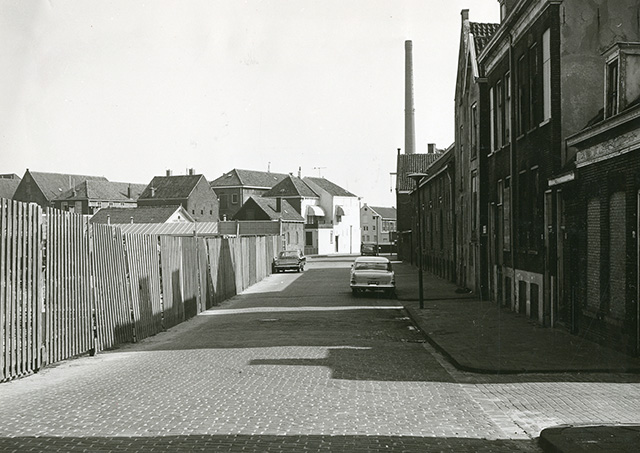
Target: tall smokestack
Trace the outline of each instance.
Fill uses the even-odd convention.
[[[413,103],[414,99],[413,90],[413,71],[412,48],[412,41],[408,40],[405,43],[405,154],[415,154],[415,132],[414,111],[414,107]]]

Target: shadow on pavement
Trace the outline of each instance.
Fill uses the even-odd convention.
[[[73,452],[96,451],[140,452],[231,451],[254,452],[277,451],[309,451],[352,452],[356,451],[377,452],[431,452],[452,451],[495,452],[538,451],[535,440],[514,441],[442,437],[442,438],[402,436],[309,435],[202,435],[147,437],[32,437],[0,438],[0,451],[19,451],[42,452],[56,451]]]

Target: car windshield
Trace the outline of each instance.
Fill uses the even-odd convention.
[[[356,262],[354,269],[357,270],[374,270],[387,271],[391,271],[391,264],[383,262]]]
[[[280,252],[279,257],[282,258],[297,258],[298,256],[298,252],[296,251],[282,251],[284,252]]]

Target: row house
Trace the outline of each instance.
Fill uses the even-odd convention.
[[[422,249],[422,268],[451,281],[455,281],[458,261],[457,255],[458,251],[456,241],[457,221],[456,214],[455,157],[455,144],[452,144],[428,166],[416,183],[417,189],[412,192],[411,201],[416,208],[412,220],[412,230],[417,231],[420,235],[412,235],[418,249]]]
[[[396,175],[397,243],[397,249],[398,259],[416,263],[418,247],[416,237],[411,232],[415,231],[416,203],[411,194],[416,190],[416,183],[409,175],[413,173],[424,173],[430,165],[441,156],[442,152],[432,144],[428,144],[428,153],[402,153],[399,148],[397,152]]]
[[[487,222],[487,190],[480,190],[480,181],[486,180],[487,166],[487,156],[490,142],[489,125],[489,89],[485,79],[481,77],[481,70],[477,58],[498,28],[498,24],[470,22],[468,9],[461,12],[461,29],[455,97],[455,170],[454,195],[456,227],[455,234],[456,259],[455,279],[459,286],[475,291],[481,297],[488,297],[487,249],[488,245]]]
[[[599,326],[597,337],[620,348],[630,343],[637,353],[640,334],[638,316],[636,230],[637,206],[633,194],[637,187],[633,162],[635,117],[634,95],[640,73],[636,64],[640,9],[637,0],[605,1],[557,0],[499,0],[501,16],[500,25],[471,23],[467,11],[463,11],[456,94],[455,188],[451,207],[454,211],[456,260],[455,279],[461,284],[547,326],[563,326],[575,332]],[[594,123],[595,115],[602,108],[604,121]]]
[[[640,353],[640,297],[639,282],[640,179],[640,42],[617,42],[602,53],[598,74],[604,74],[601,95],[600,110],[591,112],[594,116],[584,129],[566,139],[568,156],[575,156],[563,171],[550,181],[551,189],[559,203],[559,228],[556,242],[564,246],[565,252],[558,246],[559,259],[565,269],[573,270],[563,274],[559,284],[564,298],[558,308],[557,318],[562,320],[574,330],[601,343],[614,345],[631,353]]]

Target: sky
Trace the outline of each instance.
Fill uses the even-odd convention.
[[[404,41],[413,42],[416,152],[425,153],[430,142],[443,149],[454,141],[454,95],[462,9],[469,9],[471,22],[499,22],[498,0],[89,0],[0,0],[0,173],[24,174],[25,170],[104,176],[111,181],[146,183],[170,169],[176,174],[185,174],[190,168],[212,180],[234,168],[325,177],[375,206],[395,206],[394,180],[397,148],[404,148]]]

